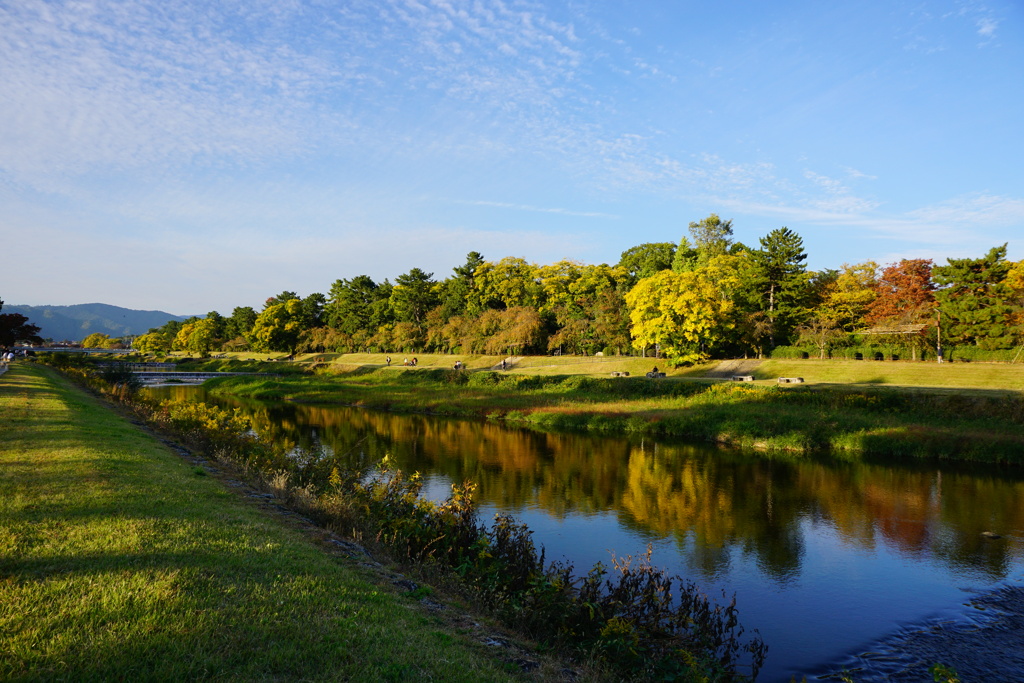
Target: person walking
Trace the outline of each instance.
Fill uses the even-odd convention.
[[[392,357],[388,356],[386,358],[386,363],[389,368],[391,363],[391,358]]]

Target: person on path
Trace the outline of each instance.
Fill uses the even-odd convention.
[[[386,358],[386,363],[389,368],[391,363],[391,358],[392,357],[388,356]]]

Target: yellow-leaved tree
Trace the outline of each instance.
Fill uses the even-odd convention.
[[[625,297],[630,311],[631,330],[634,348],[644,348],[657,344],[671,364],[697,363],[707,359],[715,345],[723,341],[735,326],[734,311],[734,294],[740,283],[741,256],[722,255],[712,257],[707,265],[687,272],[662,271],[640,281]]]
[[[168,352],[171,348],[171,343],[164,334],[157,332],[150,332],[145,334],[140,335],[134,339],[132,346],[134,350],[144,353],[150,353],[154,354]]]
[[[215,341],[215,322],[209,319],[199,319],[182,325],[174,341],[174,348],[192,353],[197,353],[205,356],[211,349]]]
[[[97,332],[89,335],[80,343],[83,348],[111,348],[114,340],[104,333]]]
[[[290,299],[282,303],[269,304],[258,316],[247,338],[252,349],[260,352],[283,351],[294,354],[303,330],[301,301],[297,299]]]

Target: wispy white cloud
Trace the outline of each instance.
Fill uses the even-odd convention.
[[[989,17],[978,18],[976,23],[978,35],[986,39],[990,39],[994,37],[999,24],[999,21]]]
[[[867,236],[913,244],[918,252],[936,255],[949,253],[950,249],[969,252],[986,246],[988,240],[1001,243],[1000,235],[1005,233],[1005,229],[1020,226],[1024,231],[1024,199],[987,195],[969,195],[903,212],[887,213],[873,206],[869,211],[835,210],[823,208],[822,203],[800,204],[776,204],[754,203],[724,199],[721,203],[731,209],[746,214],[775,217],[783,223],[797,223],[831,229],[839,228],[856,230],[864,233],[846,232],[846,239],[856,240]]]
[[[280,44],[235,40],[216,25],[236,19],[244,25],[246,16],[215,15],[204,7],[141,1],[127,4],[106,2],[52,4],[29,0],[0,7],[0,90],[9,96],[0,111],[0,161],[5,172],[42,182],[49,176],[143,168],[153,163],[176,164],[223,159],[252,163],[271,156],[301,153],[316,143],[310,134],[326,114],[317,110],[312,96],[325,84],[346,78],[338,65]]]
[[[776,130],[785,130],[818,85],[829,88],[828,49],[797,86],[757,61],[762,49],[812,49],[812,38],[780,43],[768,23],[752,23],[773,37],[751,51],[743,35],[707,39],[719,52],[701,51],[697,31],[686,42],[653,21],[707,19],[720,9],[635,11],[627,26],[601,3],[540,3],[535,0],[230,0],[213,4],[203,0],[17,0],[0,6],[0,231],[29,234],[37,228],[78,236],[63,253],[76,280],[101,281],[73,264],[74,251],[103,259],[87,248],[98,235],[121,229],[119,249],[138,241],[124,272],[140,280],[166,266],[181,282],[222,283],[281,260],[280,277],[305,280],[260,288],[321,289],[334,278],[363,270],[384,278],[416,266],[443,270],[452,266],[452,244],[542,260],[584,256],[583,251],[633,238],[623,223],[670,226],[695,207],[802,225],[844,239],[852,231],[899,250],[907,240],[955,248],[1022,227],[1020,200],[992,192],[938,202],[927,172],[894,179],[886,160],[912,149],[902,135],[898,151],[883,148],[902,115],[924,123],[937,139],[953,129],[915,104],[929,85],[925,69],[1006,31],[1006,20],[986,5],[965,2],[941,18],[925,3],[911,22],[892,9],[893,33],[920,35],[920,50],[943,49],[947,54],[925,59],[879,43],[864,58],[864,90],[829,89],[829,115],[811,117],[789,140],[771,141]],[[468,216],[487,218],[487,225],[546,224],[552,233],[471,230]],[[974,169],[957,163],[963,187],[993,187],[1009,195],[1001,181],[971,180]],[[854,149],[836,134],[863,131],[867,149]],[[990,49],[964,69],[998,66]],[[978,151],[994,159],[992,138],[979,137]],[[917,88],[910,96],[885,79],[899,70],[899,85]],[[165,261],[147,260],[146,244],[168,255]],[[1003,126],[1009,119],[990,107],[985,118]],[[809,35],[822,24],[793,19]],[[946,73],[926,72],[945,87]],[[590,239],[571,234],[586,224]]]
[[[829,213],[839,213],[852,214],[868,212],[878,206],[878,202],[855,196],[850,189],[840,180],[808,170],[804,172],[804,177],[822,190],[824,194],[809,199],[809,203],[816,208]]]
[[[540,207],[518,204],[502,202],[479,200],[450,200],[454,203],[473,206],[482,206],[533,212],[557,214],[559,215],[617,220],[622,216],[600,212],[593,212],[579,211],[562,208]]]
[[[907,216],[912,220],[925,224],[948,225],[984,231],[987,227],[1000,228],[1020,226],[1024,232],[1024,199],[978,193],[955,198],[935,205],[926,207],[910,212]]]
[[[878,176],[865,173],[856,169],[848,167],[843,167],[844,170],[849,178],[856,180],[866,179],[867,180],[877,180]]]

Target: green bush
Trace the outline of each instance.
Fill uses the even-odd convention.
[[[959,346],[944,348],[944,356],[946,360],[956,362],[1003,362],[1024,361],[1024,353],[1018,349],[988,350],[973,346]]]
[[[769,353],[769,358],[774,359],[790,359],[813,358],[817,358],[819,354],[819,350],[813,347],[795,346],[777,346]]]

